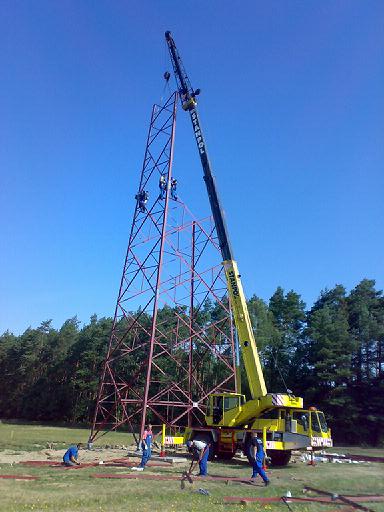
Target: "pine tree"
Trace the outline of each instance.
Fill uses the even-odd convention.
[[[354,341],[349,332],[347,301],[345,288],[337,284],[334,289],[323,291],[308,315],[306,336],[309,340],[308,362],[312,371],[308,384],[309,386],[308,395],[313,402],[325,410],[330,421],[335,428],[335,432],[353,430],[351,426],[353,417],[356,418],[357,412],[348,390],[353,376],[351,366],[352,357],[355,346]]]
[[[350,394],[358,410],[358,422],[361,435],[365,438],[369,438],[373,444],[380,444],[384,438],[384,415],[382,407],[384,400],[383,354],[384,334],[384,301],[382,291],[375,290],[375,280],[363,279],[351,292],[348,298],[348,303],[350,330],[351,335],[355,341],[356,347],[353,358],[353,370],[355,378],[350,389]]]
[[[292,290],[284,295],[284,290],[279,286],[269,301],[269,310],[272,314],[274,329],[273,334],[268,348],[266,352],[268,361],[266,367],[268,370],[270,389],[274,391],[286,391],[287,388],[293,388],[293,392],[297,392],[297,373],[302,363],[297,357],[300,352],[302,332],[304,328],[305,314],[305,304],[301,299],[300,295]]]

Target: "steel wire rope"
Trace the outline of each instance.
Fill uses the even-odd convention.
[[[169,82],[171,77],[171,73],[167,71],[165,71],[163,77],[164,77],[165,83],[161,94],[160,101],[160,106],[163,106],[164,98],[166,91],[170,97],[171,93],[171,88]],[[163,49],[164,47],[163,56],[163,69],[167,70],[168,54],[168,49],[167,44],[165,41],[164,44]]]
[[[288,388],[285,380],[282,374],[280,367],[278,363],[277,357],[275,357],[273,350],[273,348],[270,353],[271,353],[276,368],[278,372],[283,384],[285,389],[288,394],[292,394],[292,391],[289,389]],[[256,320],[256,325],[253,329],[254,333],[256,332],[257,326],[257,322]]]
[[[283,376],[278,363],[277,358],[274,354],[272,349],[271,354],[273,359],[277,370],[285,388],[286,392],[289,394],[291,394],[291,390],[288,389],[286,382]]]

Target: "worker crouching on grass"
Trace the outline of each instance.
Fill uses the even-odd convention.
[[[196,476],[207,476],[207,466],[209,455],[209,446],[206,442],[197,440],[192,441],[187,441],[186,446],[187,444],[188,451],[193,454],[193,456],[199,463],[200,473]]]
[[[63,456],[63,464],[67,466],[73,466],[82,464],[78,461],[78,450],[82,447],[82,443],[78,443],[77,445],[70,446]]]
[[[139,467],[134,467],[131,469],[138,471],[143,471],[145,466],[151,457],[151,448],[153,436],[152,429],[152,425],[148,424],[146,429],[143,434],[141,441],[142,454],[142,458]]]
[[[265,486],[269,486],[270,482],[263,468],[263,464],[265,456],[265,454],[262,440],[258,438],[257,433],[253,431],[252,436],[250,449],[250,453],[254,460],[253,463],[253,467],[252,478],[256,478],[259,473],[264,482]]]

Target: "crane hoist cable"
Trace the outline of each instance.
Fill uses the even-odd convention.
[[[289,389],[288,388],[285,380],[282,374],[281,370],[279,366],[278,361],[273,352],[273,350],[272,349],[271,354],[275,364],[275,367],[277,370],[281,379],[285,389],[288,394],[292,394],[292,391]]]
[[[160,106],[163,106],[164,102],[164,97],[167,96],[165,95],[170,96],[172,92],[169,82],[171,75],[167,70],[163,75],[164,80],[164,84],[161,95],[159,103]]]

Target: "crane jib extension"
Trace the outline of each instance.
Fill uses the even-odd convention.
[[[232,309],[249,384],[252,398],[264,397],[267,392],[246,302],[240,277],[229,240],[227,228],[225,223],[224,214],[220,202],[214,177],[212,173],[206,145],[198,114],[196,97],[200,91],[193,89],[186,73],[171,33],[167,31],[165,36],[170,54],[174,72],[183,109],[189,112],[195,136],[197,146],[204,173],[204,179],[219,241]]]

